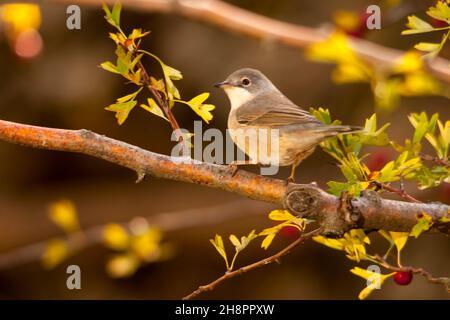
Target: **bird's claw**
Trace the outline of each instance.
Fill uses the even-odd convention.
[[[291,184],[289,183],[294,183],[295,182],[295,178],[293,176],[289,176],[286,181],[286,185]]]
[[[230,169],[231,173],[231,177],[234,177],[238,171],[239,169],[237,164],[231,163],[232,164],[228,164],[228,168]]]

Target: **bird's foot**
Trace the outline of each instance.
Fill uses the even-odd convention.
[[[286,185],[290,184],[291,183],[295,183],[295,178],[293,176],[289,176],[286,181]]]

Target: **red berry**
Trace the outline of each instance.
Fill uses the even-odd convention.
[[[433,27],[438,28],[442,28],[448,26],[448,24],[444,21],[432,18],[431,17],[431,21],[430,21]]]
[[[399,285],[409,285],[411,282],[413,278],[413,275],[411,271],[407,271],[409,272],[403,271],[405,272],[396,272],[393,277],[395,282]]]
[[[285,226],[280,230],[280,234],[283,236],[291,238],[292,237],[297,237],[299,234],[299,229],[293,226]]]
[[[372,171],[380,171],[385,165],[385,164],[389,162],[392,158],[391,154],[385,150],[377,150],[368,157],[367,164],[368,168]]]
[[[131,39],[126,39],[124,43],[124,46],[128,48],[130,46],[134,43],[133,42]]]

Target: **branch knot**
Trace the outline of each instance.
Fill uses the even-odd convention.
[[[307,217],[311,218],[316,216],[320,197],[320,193],[315,186],[308,185],[290,184],[287,188],[283,201],[284,208],[297,216],[303,217]]]

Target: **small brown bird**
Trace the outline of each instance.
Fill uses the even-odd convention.
[[[339,134],[354,133],[362,130],[362,128],[342,125],[328,125],[321,122],[305,110],[293,103],[278,90],[266,76],[256,69],[246,68],[234,71],[226,80],[215,85],[223,89],[229,98],[231,105],[231,109],[228,120],[228,128],[239,133],[231,135],[234,143],[250,157],[251,161],[235,161],[233,165],[246,164],[270,164],[280,166],[292,166],[291,173],[288,179],[289,183],[294,181],[295,170],[301,161],[312,154],[318,144],[328,138]],[[270,160],[261,161],[261,144],[256,148],[250,148],[247,139],[242,139],[242,135],[247,135],[248,132],[262,129],[268,136],[273,129],[277,130],[278,140],[278,148],[264,145],[265,149],[270,155]],[[259,140],[259,143],[267,143],[270,139]]]

